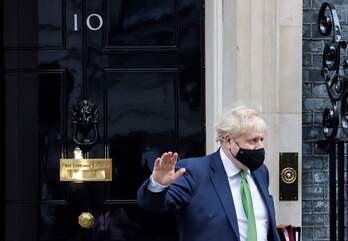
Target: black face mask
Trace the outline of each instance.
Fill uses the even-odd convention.
[[[249,168],[250,171],[254,171],[260,167],[263,163],[265,158],[265,152],[264,148],[257,149],[255,150],[251,150],[240,148],[236,156],[237,161],[238,160],[244,165]]]

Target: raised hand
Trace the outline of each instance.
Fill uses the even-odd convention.
[[[152,174],[152,176],[156,182],[157,182],[162,185],[168,186],[176,181],[176,179],[182,175],[186,171],[184,167],[175,172],[175,168],[177,161],[178,157],[178,153],[166,152],[162,154],[161,158],[157,158],[155,162],[154,167]]]

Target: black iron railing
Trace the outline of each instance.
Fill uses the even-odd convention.
[[[319,14],[319,31],[324,36],[332,36],[330,41],[326,43],[323,51],[322,74],[328,93],[332,107],[325,109],[323,114],[322,131],[326,139],[318,142],[321,147],[325,148],[329,155],[329,201],[330,205],[329,209],[330,227],[330,240],[334,241],[338,240],[342,241],[346,240],[345,235],[344,223],[345,219],[345,208],[344,193],[347,192],[344,185],[345,182],[344,171],[345,162],[348,170],[348,163],[346,160],[348,141],[348,87],[347,83],[348,77],[348,60],[344,60],[343,52],[347,46],[347,42],[342,39],[342,32],[336,10],[333,4],[326,2],[322,4]],[[337,137],[338,131],[341,127],[342,131],[342,137]]]

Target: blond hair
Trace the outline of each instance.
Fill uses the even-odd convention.
[[[244,106],[239,106],[234,108],[233,108],[228,111],[216,122],[215,126],[217,134],[217,138],[216,141],[222,144],[225,134],[231,134],[234,139],[246,133],[251,130],[258,132],[266,132],[266,124],[264,120],[256,109],[254,109]]]

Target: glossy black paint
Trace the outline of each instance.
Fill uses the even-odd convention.
[[[202,0],[126,0],[38,0],[6,0],[2,3],[4,8],[2,49],[4,58],[3,86],[4,98],[3,110],[4,120],[3,137],[4,141],[5,205],[5,241],[40,240],[51,241],[106,240],[149,241],[155,240],[172,241],[177,240],[174,215],[170,214],[157,214],[140,209],[135,202],[136,189],[150,175],[154,159],[163,152],[169,150],[178,151],[181,158],[201,155],[205,153],[204,60],[204,8]],[[75,145],[72,140],[72,108],[80,98],[87,98],[97,106],[100,112],[98,131],[100,135],[99,142],[90,149],[89,157],[111,157],[113,161],[113,181],[108,183],[59,183],[59,157],[71,157]],[[94,215],[96,222],[92,229],[87,230],[80,228],[77,222],[78,214],[88,211]],[[85,19],[94,12],[103,17],[103,27],[96,32],[86,28]],[[77,31],[74,31],[74,14],[78,14]],[[91,18],[91,26],[98,26],[97,18]]]
[[[348,93],[347,81],[348,75],[348,60],[341,54],[341,50],[347,49],[347,41],[342,40],[342,32],[337,12],[334,5],[325,1],[321,6],[319,13],[319,32],[324,36],[332,36],[331,42],[325,44],[323,52],[323,64],[322,73],[324,80],[332,106],[332,108],[327,108],[324,110],[322,131],[326,139],[318,142],[326,146],[329,156],[329,185],[330,183],[329,198],[330,213],[329,220],[330,240],[344,240],[346,236],[345,223],[346,215],[344,212],[346,204],[344,195],[348,193],[348,190],[344,184],[346,180],[344,173],[345,165],[348,165],[346,161],[346,136],[348,133]],[[342,127],[345,137],[340,139],[336,137],[338,132],[339,127]]]
[[[319,13],[319,32],[324,36],[328,36],[332,35],[331,41],[325,44],[323,51],[322,74],[332,106],[331,108],[326,108],[323,114],[322,129],[324,136],[328,139],[335,139],[337,135],[339,126],[342,126],[342,130],[347,134],[348,126],[348,114],[347,116],[348,107],[347,103],[348,97],[348,90],[346,81],[348,77],[348,59],[344,60],[341,64],[341,53],[347,46],[347,42],[342,39],[342,33],[338,16],[334,5],[325,1],[321,6]]]
[[[74,144],[79,147],[82,151],[82,153],[86,155],[90,150],[99,140],[99,127],[98,129],[99,121],[99,108],[86,98],[87,99],[81,99],[77,101],[77,103],[73,106],[72,119],[73,131],[72,133]]]

